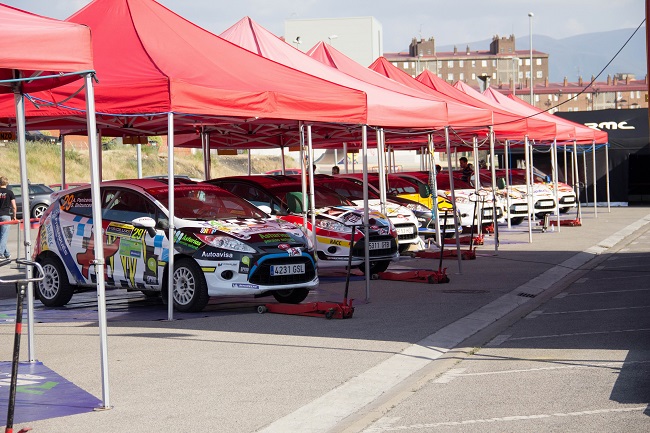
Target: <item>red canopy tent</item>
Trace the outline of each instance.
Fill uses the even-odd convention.
[[[0,50],[3,54],[0,59],[0,93],[14,93],[15,112],[10,95],[2,95],[8,106],[6,113],[15,122],[19,147],[23,209],[30,209],[29,200],[25,142],[25,114],[24,93],[70,85],[78,89],[76,81],[83,77],[87,96],[82,100],[88,116],[84,118],[90,139],[96,151],[96,132],[92,78],[94,71],[90,29],[86,26],[54,20],[0,4],[0,22],[5,33],[0,41]],[[100,353],[102,361],[102,387],[104,408],[109,407],[106,341],[106,321],[103,262],[104,257],[102,248],[95,250],[95,259],[97,270],[98,311],[100,332]],[[99,193],[97,154],[91,150],[90,154],[93,207],[92,214],[95,220],[101,220]],[[28,354],[30,362],[36,361],[34,350],[33,288],[30,282],[27,295],[28,309]],[[24,239],[31,239],[29,219],[29,212],[24,212]],[[25,259],[31,259],[31,245],[25,242]],[[95,238],[101,237],[101,224],[96,224],[93,231]],[[25,274],[27,279],[32,278],[32,266],[26,266]],[[49,273],[45,265],[45,274]]]
[[[90,47],[90,31],[85,27],[29,13],[0,3],[0,22],[2,23],[3,35],[0,45],[3,51],[0,57],[0,93],[14,93],[15,87],[19,85],[24,93],[53,88],[80,79],[78,71],[89,71],[93,69],[93,59]],[[32,80],[14,81],[21,78],[33,78]]]
[[[490,105],[457,89],[430,71],[426,69],[415,79],[391,63],[383,57],[379,57],[369,68],[398,82],[420,89],[431,89],[451,100],[472,106],[491,110],[493,114],[492,124],[495,135],[498,139],[522,140],[528,134],[541,138],[550,136],[554,130],[554,125],[534,119],[523,118],[519,115],[504,110],[494,104]]]
[[[320,41],[306,53],[311,57],[326,65],[330,66],[360,80],[388,90],[421,98],[443,101],[447,103],[448,121],[448,126],[459,130],[483,127],[483,132],[487,132],[486,126],[492,123],[491,110],[486,108],[478,108],[474,106],[449,99],[445,95],[432,91],[425,86],[419,87],[410,86],[390,79],[362,65],[348,57],[330,45]]]
[[[580,144],[592,144],[595,139],[597,143],[607,143],[607,133],[595,130],[587,127],[553,115],[543,110],[537,108],[527,103],[514,95],[507,96],[488,87],[484,94],[488,98],[512,110],[516,110],[525,116],[534,116],[557,125],[558,131],[562,135],[557,137],[558,141],[573,141],[574,139]],[[565,130],[568,136],[564,136]]]
[[[100,81],[96,87],[96,103],[99,116],[98,121],[105,135],[159,134],[167,132],[167,117],[155,114],[183,113],[175,117],[176,129],[194,130],[203,123],[242,123],[244,119],[263,118],[361,124],[367,121],[366,96],[363,92],[333,84],[264,59],[223,40],[177,15],[153,0],[95,0],[66,20],[87,25],[92,29],[96,71]],[[78,126],[78,116],[83,110],[83,94],[54,106],[28,107],[27,118],[39,123],[39,129],[73,129]],[[71,87],[67,87],[31,95],[35,101],[63,101],[71,92]],[[4,104],[0,108],[0,119],[9,117]]]
[[[420,95],[416,97],[409,95],[407,91],[399,93],[366,83],[334,69],[327,67],[286,43],[253,21],[249,17],[245,17],[222,33],[221,37],[265,58],[270,59],[307,73],[345,86],[362,90],[368,95],[368,125],[405,128],[440,128],[449,124],[447,113],[447,103],[429,98],[423,99]]]

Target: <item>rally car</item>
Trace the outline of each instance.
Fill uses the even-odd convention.
[[[418,235],[419,222],[414,212],[402,204],[389,199],[385,204],[385,213],[394,225],[398,234],[398,247],[401,254],[409,250],[418,251],[424,248],[424,243]],[[315,180],[319,186],[324,186],[351,200],[358,206],[363,206],[363,186],[355,179],[346,178],[341,176],[333,176],[322,174],[317,174]],[[371,209],[381,212],[381,202],[379,192],[371,185],[368,186],[368,204]]]
[[[328,188],[318,185],[314,190],[316,248],[320,267],[345,267],[348,263],[353,229],[354,235],[351,262],[351,266],[357,266],[361,271],[365,270],[365,240],[361,225],[363,220],[364,209]],[[305,224],[304,213],[310,211],[308,196],[303,200],[301,179],[296,176],[285,176],[260,175],[256,176],[236,176],[213,179],[206,182],[216,185],[244,198],[273,216],[297,224]],[[370,226],[368,243],[371,274],[386,271],[391,261],[398,259],[399,255],[396,229],[389,219],[379,212],[369,209]],[[305,228],[312,234],[311,216],[309,213]]]
[[[174,187],[174,240],[168,238],[169,221],[167,181],[162,179],[134,179],[103,182],[101,186],[102,240],[94,239],[90,187],[81,187],[62,191],[57,194],[41,220],[34,257],[44,268],[44,279],[36,285],[36,294],[44,305],[53,307],[67,305],[75,291],[96,286],[94,247],[98,243],[104,247],[106,285],[141,292],[148,296],[163,294],[163,302],[166,298],[169,255],[174,253],[173,288],[173,303],[178,311],[201,311],[207,304],[210,296],[237,295],[273,295],[279,302],[298,303],[306,298],[310,289],[317,287],[319,283],[313,245],[301,228],[284,220],[275,220],[246,201],[213,185],[178,182]]]

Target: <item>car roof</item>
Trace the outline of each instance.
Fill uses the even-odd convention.
[[[268,175],[237,176],[231,176],[212,179],[206,182],[210,183],[222,181],[238,181],[252,183],[259,185],[266,188],[272,188],[280,186],[302,185],[301,179],[301,175]]]

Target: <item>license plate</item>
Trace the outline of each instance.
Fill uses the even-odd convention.
[[[384,249],[389,249],[390,247],[390,241],[382,241],[378,242],[369,242],[369,249],[371,250]]]
[[[396,229],[398,234],[402,235],[411,234],[414,232],[413,227],[397,227]]]
[[[270,271],[270,275],[273,276],[291,275],[300,274],[305,274],[305,266],[304,262],[299,264],[274,265],[271,266]]]

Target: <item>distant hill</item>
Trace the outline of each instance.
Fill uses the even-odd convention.
[[[577,81],[579,75],[586,81],[599,73],[625,43],[635,29],[631,28],[611,31],[591,33],[560,39],[556,39],[546,36],[533,34],[533,49],[549,54],[549,81],[554,82],[561,82],[566,76],[569,81]],[[643,79],[646,74],[645,26],[642,26],[615,59],[603,72],[598,81],[605,80],[608,74],[612,75],[621,72],[634,74],[637,79]],[[472,50],[488,50],[491,39],[480,41],[454,44],[463,51],[468,44]],[[516,50],[529,50],[529,35],[524,35],[516,36]],[[437,46],[436,51],[453,51],[454,45]]]

